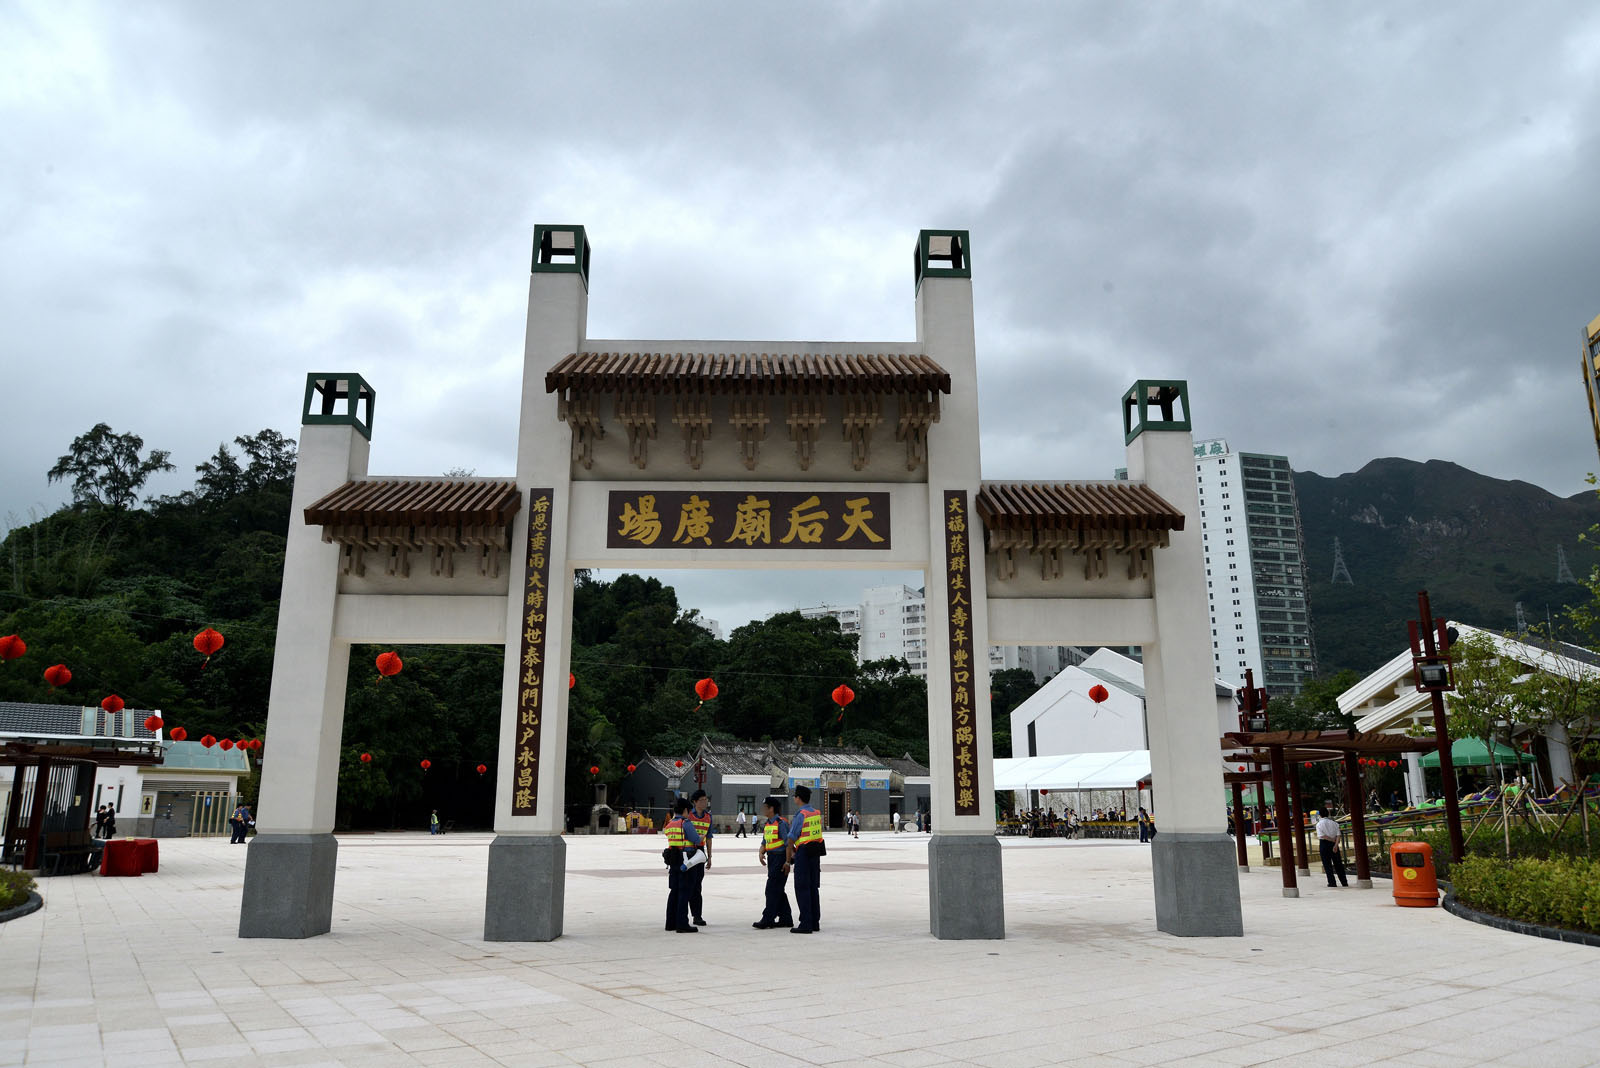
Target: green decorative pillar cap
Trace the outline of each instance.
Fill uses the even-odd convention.
[[[351,425],[370,441],[375,392],[358,373],[312,373],[308,376],[303,407],[302,425]]]
[[[921,230],[914,256],[915,285],[918,292],[924,278],[934,277],[971,278],[969,237],[967,230]]]
[[[588,287],[591,251],[584,227],[580,225],[536,224],[534,235],[534,249],[531,267],[532,273],[577,273],[581,278],[586,291]]]
[[[1186,380],[1137,380],[1124,396],[1122,404],[1125,435],[1125,443],[1130,444],[1145,430],[1160,431],[1192,431]],[[1156,417],[1152,419],[1152,408]]]

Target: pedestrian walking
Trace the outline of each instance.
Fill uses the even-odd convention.
[[[788,876],[785,861],[789,824],[782,816],[782,797],[767,797],[764,802],[761,840],[758,844],[758,860],[767,868],[763,913],[752,926],[757,929],[790,928],[795,924],[786,888]]]
[[[746,837],[746,827],[747,821],[745,813],[742,808],[736,813],[736,838],[742,838]]]
[[[1324,873],[1329,887],[1335,887],[1335,875],[1339,886],[1348,887],[1346,868],[1340,847],[1341,827],[1329,816],[1330,807],[1325,803],[1315,826]]]
[[[441,834],[441,829],[439,816],[435,808],[430,815],[430,835],[437,835]]]

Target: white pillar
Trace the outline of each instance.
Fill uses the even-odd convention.
[[[304,508],[367,470],[370,424],[321,422],[301,427],[287,536],[265,739],[269,759],[263,765],[256,835],[247,854],[239,933],[241,937],[306,937],[330,931],[337,848],[333,835],[349,652],[349,645],[334,639],[334,609],[338,590],[339,546],[321,541],[321,529],[305,523]]]
[[[1404,757],[1406,767],[1405,782],[1408,805],[1414,808],[1427,798],[1424,770],[1421,764],[1421,753],[1406,753]]]
[[[1563,784],[1575,783],[1574,772],[1571,758],[1569,734],[1565,726],[1558,723],[1551,723],[1544,731],[1552,781],[1550,785],[1552,792]]]
[[[535,236],[534,268],[530,275],[516,475],[523,502],[513,525],[496,789],[495,838],[490,846],[484,939],[503,941],[550,941],[562,935],[564,907],[564,801],[570,656],[572,574],[567,563],[571,516],[571,430],[558,419],[556,396],[545,391],[545,374],[558,361],[582,348],[587,326],[587,239],[582,227],[537,227]],[[526,677],[522,636],[530,624],[525,596],[531,511],[528,494],[536,489],[551,491],[547,542],[539,739],[534,812],[519,814],[517,757],[523,726],[519,705]],[[576,260],[569,271],[540,263],[540,235],[572,233]]]
[[[968,237],[964,231],[925,231],[919,241],[920,284],[916,293],[917,337],[923,353],[951,374],[951,393],[942,399],[941,420],[928,433],[928,464],[930,559],[926,581],[927,669],[933,834],[929,844],[930,928],[937,938],[1004,938],[1004,917],[1000,847],[995,835],[992,734],[989,688],[987,605],[982,531],[975,509],[981,474],[975,337]],[[929,244],[952,240],[960,258],[948,268],[924,257]],[[955,520],[962,529],[954,565],[965,589],[955,587],[947,537]],[[951,632],[953,610],[966,612],[961,646],[953,654]],[[970,724],[958,726],[956,709],[968,709]],[[971,781],[964,787],[959,778],[963,766],[969,769]],[[970,804],[962,805],[964,791],[970,791]],[[971,728],[971,739],[956,734]],[[965,665],[951,660],[966,655]]]
[[[1144,482],[1185,516],[1184,530],[1171,532],[1169,546],[1152,551],[1152,587],[1158,640],[1143,647],[1147,717],[1153,787],[1159,806],[1156,816],[1160,832],[1151,847],[1158,930],[1181,935],[1243,935],[1235,852],[1226,830],[1226,798],[1222,776],[1204,559],[1185,383],[1140,384],[1133,391],[1168,390],[1172,414],[1132,410],[1126,455],[1129,479]]]

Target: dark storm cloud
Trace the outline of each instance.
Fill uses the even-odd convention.
[[[908,247],[924,225],[972,229],[987,475],[1102,478],[1122,462],[1117,399],[1135,376],[1190,379],[1198,430],[1333,475],[1380,455],[1440,457],[1570,494],[1595,464],[1577,385],[1575,334],[1599,310],[1600,18],[1589,5],[1260,5],[964,7],[870,3],[776,9],[755,5],[36,5],[0,12],[0,313],[5,323],[7,465],[0,472],[0,510],[21,515],[64,498],[42,475],[75,435],[100,420],[171,450],[181,470],[156,489],[179,490],[218,442],[271,425],[293,433],[306,371],[352,368],[380,392],[373,471],[503,473],[512,467],[529,236],[534,221],[582,221],[595,244],[590,336],[908,340],[914,333]],[[706,580],[712,617],[794,598]]]

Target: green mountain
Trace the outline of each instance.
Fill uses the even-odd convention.
[[[1417,616],[1417,591],[1428,589],[1435,614],[1490,628],[1514,629],[1517,603],[1521,601],[1529,624],[1559,618],[1561,607],[1586,595],[1581,585],[1558,582],[1558,547],[1564,550],[1572,572],[1582,578],[1599,560],[1594,547],[1580,538],[1600,521],[1600,498],[1588,491],[1563,499],[1527,482],[1493,479],[1448,462],[1382,458],[1334,479],[1303,471],[1294,475],[1304,534],[1312,614],[1320,674],[1348,668],[1367,673],[1407,647],[1406,622]],[[1336,537],[1354,585],[1331,583]]]

